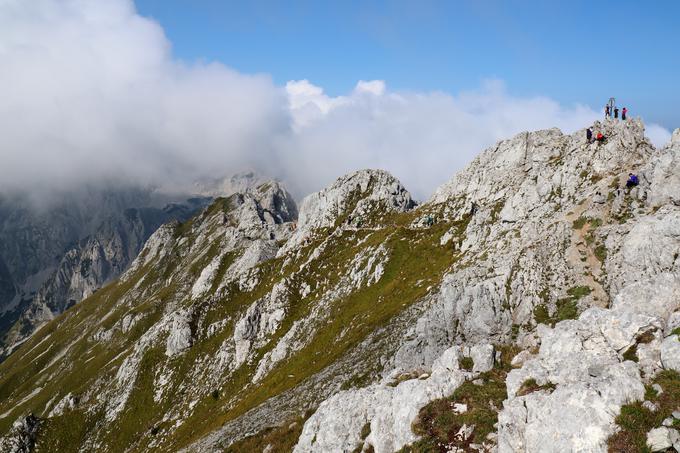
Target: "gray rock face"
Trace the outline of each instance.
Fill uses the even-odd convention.
[[[190,347],[192,343],[192,334],[190,325],[191,319],[191,313],[187,311],[178,311],[173,313],[173,315],[166,342],[166,347],[165,354],[171,357],[184,351]]]
[[[621,354],[637,343],[636,339],[646,332],[662,330],[671,314],[680,307],[680,299],[676,296],[680,281],[675,274],[662,274],[656,277],[624,287],[614,301],[611,309],[592,308],[584,312],[578,320],[561,322],[552,329],[540,327],[541,345],[538,356],[525,362],[521,369],[511,371],[507,378],[508,398],[499,417],[499,452],[586,451],[607,451],[607,438],[617,430],[614,420],[621,405],[643,400],[644,388],[640,372],[641,367],[650,375],[659,370],[658,357],[660,342],[656,337],[644,346],[652,359],[641,357],[639,364],[623,360]],[[550,383],[557,387],[548,395],[542,392],[517,397],[517,391],[527,379],[534,379],[539,385]],[[544,444],[545,437],[553,440],[549,447]]]
[[[646,443],[652,452],[656,452],[665,451],[670,448],[674,448],[677,452],[680,445],[680,433],[674,429],[666,427],[659,427],[651,430],[647,435]]]
[[[4,262],[0,256],[0,301],[4,301],[4,305],[2,307],[2,311],[12,310],[10,309],[14,308],[9,305],[15,300],[15,296],[17,295],[16,290],[11,274],[9,270]]]
[[[286,245],[279,253],[283,254],[298,246],[308,239],[316,232],[324,228],[332,228],[336,226],[336,222],[343,219],[349,225],[361,227],[369,224],[370,218],[384,210],[391,211],[403,212],[413,208],[415,204],[409,192],[403,187],[399,181],[387,172],[380,170],[361,170],[347,175],[340,178],[329,187],[304,198],[301,203],[299,217],[296,231]]]
[[[386,381],[362,389],[340,392],[324,402],[306,424],[293,452],[350,451],[363,445],[372,445],[377,453],[396,451],[417,439],[411,428],[420,408],[430,401],[448,395],[464,381],[464,373],[458,370],[458,359],[459,353],[455,347],[445,351],[442,355],[432,366],[431,375],[424,379],[413,379],[399,383],[394,387],[386,385]],[[359,436],[365,424],[370,426],[370,433],[363,439]]]
[[[6,436],[0,438],[0,451],[11,453],[29,453],[34,450],[35,442],[40,423],[34,415],[30,414],[21,418],[14,422],[10,431]]]
[[[500,452],[606,451],[607,438],[617,430],[614,421],[619,407],[645,396],[641,371],[650,376],[660,369],[660,337],[656,333],[652,342],[638,345],[639,364],[621,359],[642,334],[662,331],[677,307],[677,258],[672,251],[679,250],[678,210],[667,204],[650,214],[647,201],[655,186],[649,184],[659,155],[644,136],[644,126],[637,120],[624,123],[606,120],[593,126],[609,138],[604,145],[586,143],[584,130],[567,137],[556,129],[520,134],[489,149],[442,187],[422,209],[437,207],[439,214],[452,219],[469,216],[464,241],[457,246],[462,256],[458,265],[443,277],[438,296],[413,326],[389,365],[397,369],[428,365],[454,343],[505,342],[518,333],[518,342],[529,348],[541,344],[538,355],[525,357],[516,363],[522,367],[508,375],[508,399],[499,417],[498,447]],[[584,295],[574,296],[575,310],[586,310],[579,320],[561,322],[552,329],[538,325],[535,316],[537,306],[556,314],[558,305],[581,289]],[[333,410],[328,407],[314,434],[338,439],[340,430],[331,428]],[[518,389],[528,379],[557,388],[516,397]],[[620,189],[631,170],[637,171],[643,183],[630,193]],[[474,362],[479,372],[493,365],[493,354],[481,353]],[[597,218],[606,225],[577,228],[572,224],[579,218]],[[647,212],[627,222],[608,220],[637,211]],[[597,257],[593,250],[598,242],[609,254]],[[451,237],[442,237],[442,244],[448,243]]]
[[[680,372],[680,336],[676,335],[671,335],[665,339],[661,345],[661,363],[664,368],[674,370]]]
[[[148,238],[160,225],[173,219],[186,219],[207,203],[208,199],[192,199],[180,204],[169,204],[162,208],[149,207],[141,208],[124,207],[128,200],[118,200],[115,193],[110,196],[116,203],[92,208],[91,218],[96,218],[108,212],[97,226],[92,220],[80,230],[74,229],[64,238],[49,230],[42,232],[46,237],[46,242],[58,244],[68,238],[88,234],[64,251],[55,252],[58,261],[49,262],[41,259],[29,259],[28,263],[37,269],[46,266],[37,273],[43,275],[31,277],[32,281],[20,296],[26,302],[5,314],[5,328],[0,330],[0,357],[8,354],[37,328],[79,301],[91,295],[98,289],[124,272],[137,255]],[[14,269],[19,278],[30,270],[19,266]],[[150,202],[149,194],[137,199],[133,198],[129,202]],[[39,248],[35,250],[39,258],[45,251]],[[41,225],[33,225],[36,235]],[[119,212],[108,211],[121,207]],[[30,216],[23,221],[32,222]],[[5,239],[0,233],[0,243]],[[2,279],[0,270],[0,284]]]
[[[651,182],[651,188],[649,196],[649,201],[652,206],[659,206],[669,202],[675,205],[680,205],[680,176],[675,169],[680,162],[680,134],[677,128],[673,134],[671,142],[666,146],[650,164],[647,171]]]
[[[556,452],[577,450],[586,451],[606,451],[607,438],[615,431],[614,421],[615,413],[610,409],[643,398],[644,388],[637,367],[631,362],[620,363],[616,354],[607,344],[604,337],[588,329],[585,313],[579,321],[565,322],[558,325],[554,331],[543,329],[541,349],[537,358],[527,361],[521,369],[512,371],[507,380],[509,398],[499,416],[499,452]],[[541,391],[519,397],[515,395],[522,383],[531,378],[540,385],[549,384],[557,385],[553,392]],[[551,439],[550,445],[545,444],[546,437]]]

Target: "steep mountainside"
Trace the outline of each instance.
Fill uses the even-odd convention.
[[[31,207],[29,202],[17,199],[7,200],[0,204],[2,227],[0,231],[0,256],[7,257],[6,273],[0,263],[0,359],[8,354],[30,335],[35,329],[121,274],[135,258],[151,234],[161,225],[173,219],[186,220],[210,201],[206,198],[195,198],[179,204],[174,203],[161,207],[138,207],[154,203],[150,191],[115,191],[96,192],[75,200],[39,208]]]
[[[11,274],[9,270],[4,262],[0,256],[0,300],[7,301],[10,303],[13,301],[16,295],[16,290]]]
[[[45,325],[0,366],[0,446],[23,445],[33,451],[399,451],[497,451],[501,452],[634,451],[678,441],[680,376],[680,130],[668,147],[656,151],[645,137],[641,121],[607,121],[593,125],[607,136],[605,144],[586,143],[583,130],[569,136],[555,129],[520,134],[489,148],[418,208],[398,181],[383,171],[367,170],[350,174],[301,202],[300,212],[280,184],[272,182],[220,199],[188,222],[166,224],[155,232],[124,276]],[[640,176],[640,186],[624,187],[631,170]]]

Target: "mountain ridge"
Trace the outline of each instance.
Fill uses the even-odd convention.
[[[646,138],[641,120],[605,121],[593,125],[607,136],[605,144],[586,143],[584,130],[567,136],[555,129],[523,133],[490,147],[418,207],[397,179],[382,171],[365,170],[350,174],[301,203],[298,216],[291,198],[278,183],[265,184],[217,201],[189,222],[167,224],[155,231],[124,276],[46,325],[0,365],[0,432],[14,431],[3,442],[21,438],[18,431],[31,432],[35,451],[90,449],[106,451],[206,451],[263,449],[306,451],[419,451],[445,444],[453,451],[542,451],[545,436],[555,439],[551,452],[577,448],[605,452],[617,432],[617,411],[646,397],[645,384],[678,367],[674,343],[678,312],[677,221],[680,180],[674,164],[680,157],[680,131],[663,150],[655,150]],[[437,420],[439,402],[475,388],[500,390],[496,411],[470,425],[451,420],[452,435],[443,441],[427,420]],[[629,171],[640,175],[640,185],[629,190],[623,187]],[[594,404],[586,416],[579,410],[585,397]],[[40,428],[26,428],[35,424],[21,415],[36,413]],[[530,380],[540,389],[524,394]],[[584,421],[594,428],[583,436]]]

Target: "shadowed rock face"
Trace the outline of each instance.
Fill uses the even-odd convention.
[[[14,299],[16,292],[12,278],[8,268],[2,259],[0,257],[0,300],[6,301],[10,301]]]
[[[12,261],[12,267],[7,266],[4,275],[0,264],[0,283],[3,275],[10,279],[15,276],[16,286],[10,286],[12,279],[4,286],[0,284],[0,301],[4,307],[0,322],[0,357],[9,353],[39,326],[91,294],[106,283],[119,276],[135,258],[150,235],[162,224],[173,219],[186,219],[207,203],[209,199],[193,198],[186,202],[169,204],[162,208],[150,207],[125,207],[130,204],[151,203],[150,194],[142,193],[111,193],[94,196],[99,204],[89,199],[63,206],[38,208],[15,204],[7,213],[0,236],[3,251]]]
[[[621,407],[645,398],[645,384],[661,372],[677,369],[677,329],[680,325],[680,208],[676,203],[678,140],[656,151],[645,137],[641,121],[595,123],[608,139],[604,144],[587,144],[584,130],[568,136],[555,129],[520,134],[487,149],[418,208],[400,182],[384,171],[364,170],[344,176],[325,189],[302,200],[299,210],[279,183],[250,184],[183,223],[169,222],[155,231],[121,277],[41,328],[0,366],[0,432],[13,436],[11,423],[32,411],[43,424],[37,441],[56,448],[63,441],[63,426],[76,427],[80,448],[124,448],[165,451],[210,451],[267,448],[257,439],[284,443],[298,452],[372,450],[392,453],[411,443],[431,441],[412,430],[422,408],[463,388],[484,390],[492,378],[507,393],[503,404],[484,406],[495,411],[482,438],[476,422],[455,426],[446,447],[504,452],[605,451]],[[135,228],[126,240],[80,244],[89,262],[77,256],[65,263],[59,286],[85,296],[90,272],[105,274],[104,256],[126,256],[126,245],[143,236]],[[448,424],[476,409],[470,401],[449,401]],[[521,350],[509,368],[499,371],[499,360],[511,350]],[[640,186],[623,188],[629,171],[639,175]]]

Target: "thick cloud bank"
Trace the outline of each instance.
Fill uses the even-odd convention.
[[[170,181],[179,177],[191,177],[209,170],[227,170],[231,167],[257,166],[259,156],[271,153],[272,140],[289,129],[285,95],[272,84],[270,77],[242,75],[220,64],[187,65],[172,59],[170,45],[158,24],[137,15],[132,2],[123,0],[0,0],[0,131],[1,179],[4,186],[63,185],[122,177],[132,179]]]
[[[217,177],[250,168],[286,180],[298,196],[319,188],[346,171],[364,167],[384,168],[396,174],[419,198],[424,198],[487,145],[520,131],[557,126],[568,132],[584,126],[601,115],[586,106],[563,106],[547,98],[519,98],[509,95],[500,81],[489,81],[476,91],[456,94],[391,92],[382,81],[360,81],[347,96],[328,97],[321,88],[303,80],[277,87],[268,75],[244,75],[218,63],[185,63],[173,58],[170,45],[159,24],[138,15],[130,0],[0,0],[0,186],[0,190],[67,188],[103,180],[149,183],[176,188],[202,176]],[[656,142],[663,142],[670,136],[667,130],[653,124],[648,130]]]

